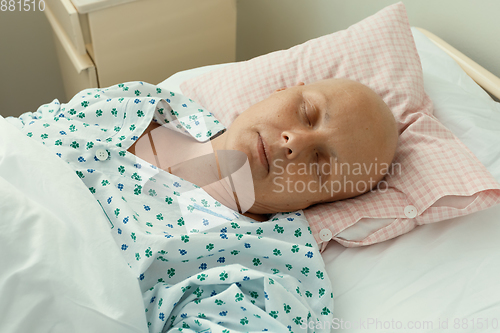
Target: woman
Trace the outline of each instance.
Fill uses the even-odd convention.
[[[269,223],[256,223],[254,218],[265,219],[269,213],[304,208],[312,204],[346,198],[370,189],[353,186],[379,180],[385,172],[372,166],[391,162],[397,139],[394,121],[384,103],[367,88],[351,81],[329,80],[309,85],[302,84],[281,90],[241,114],[227,131],[217,136],[225,129],[211,114],[185,97],[141,82],[122,84],[105,89],[84,90],[66,104],[60,105],[58,101],[40,107],[36,113],[26,113],[10,122],[54,152],[72,167],[94,196],[109,221],[111,234],[142,291],[149,332],[189,329],[200,331],[265,331],[278,332],[299,331],[305,322],[332,321],[333,294],[320,254],[301,211],[273,215]],[[241,202],[251,188],[255,197],[244,215],[221,203],[228,193],[237,192],[233,203]],[[350,164],[365,163],[361,171],[351,172]],[[247,184],[250,177],[252,186],[239,189],[239,184]],[[301,191],[297,184],[304,184],[306,190]]]
[[[368,191],[381,180],[393,158],[397,142],[397,129],[392,113],[379,96],[362,84],[353,81],[338,79],[329,79],[306,85],[300,83],[289,89],[283,88],[276,91],[273,95],[248,109],[238,117],[228,130],[205,144],[197,144],[178,135],[153,121],[136,144],[130,147],[130,151],[165,170],[175,165],[174,173],[205,188],[213,196],[233,209],[242,212],[240,201],[245,201],[243,213],[262,222],[272,213],[302,209],[314,204],[350,198]],[[217,151],[227,151],[225,165],[230,161],[239,160],[238,166],[244,166],[247,158],[250,168],[239,174],[239,191],[229,184],[220,185],[227,190],[215,191],[213,184],[223,178],[217,160]],[[179,141],[178,153],[172,154],[166,149],[161,149],[171,140]],[[196,167],[196,165],[213,165],[214,169]],[[244,183],[244,179],[252,179],[251,183]],[[162,159],[163,166],[159,163],[158,156]],[[237,181],[228,176],[227,181]],[[355,173],[353,165],[359,166]],[[148,133],[148,140],[143,139]]]

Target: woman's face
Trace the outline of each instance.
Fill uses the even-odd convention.
[[[322,202],[329,202],[352,197],[370,190],[383,177],[393,157],[397,140],[397,131],[392,113],[378,96],[368,88],[356,82],[340,79],[329,79],[306,85],[301,83],[293,87],[278,90],[266,99],[254,105],[241,114],[224,134],[212,141],[214,150],[239,150],[247,155],[253,179],[255,198],[255,202],[249,212],[257,214],[262,214],[297,210]]]

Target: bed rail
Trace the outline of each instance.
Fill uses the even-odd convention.
[[[485,90],[498,99],[500,99],[500,79],[490,72],[456,49],[434,34],[422,28],[417,27],[418,30],[424,34],[439,47],[454,59],[469,76]]]

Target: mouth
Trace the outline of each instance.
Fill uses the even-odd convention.
[[[265,168],[269,173],[269,161],[268,154],[266,148],[266,146],[259,132],[258,134],[257,150],[259,158],[259,159]]]

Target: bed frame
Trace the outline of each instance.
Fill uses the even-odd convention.
[[[416,28],[429,38],[433,42],[455,60],[460,66],[471,78],[491,95],[493,95],[498,100],[500,100],[500,79],[465,55],[440,38],[432,33],[422,28]]]

